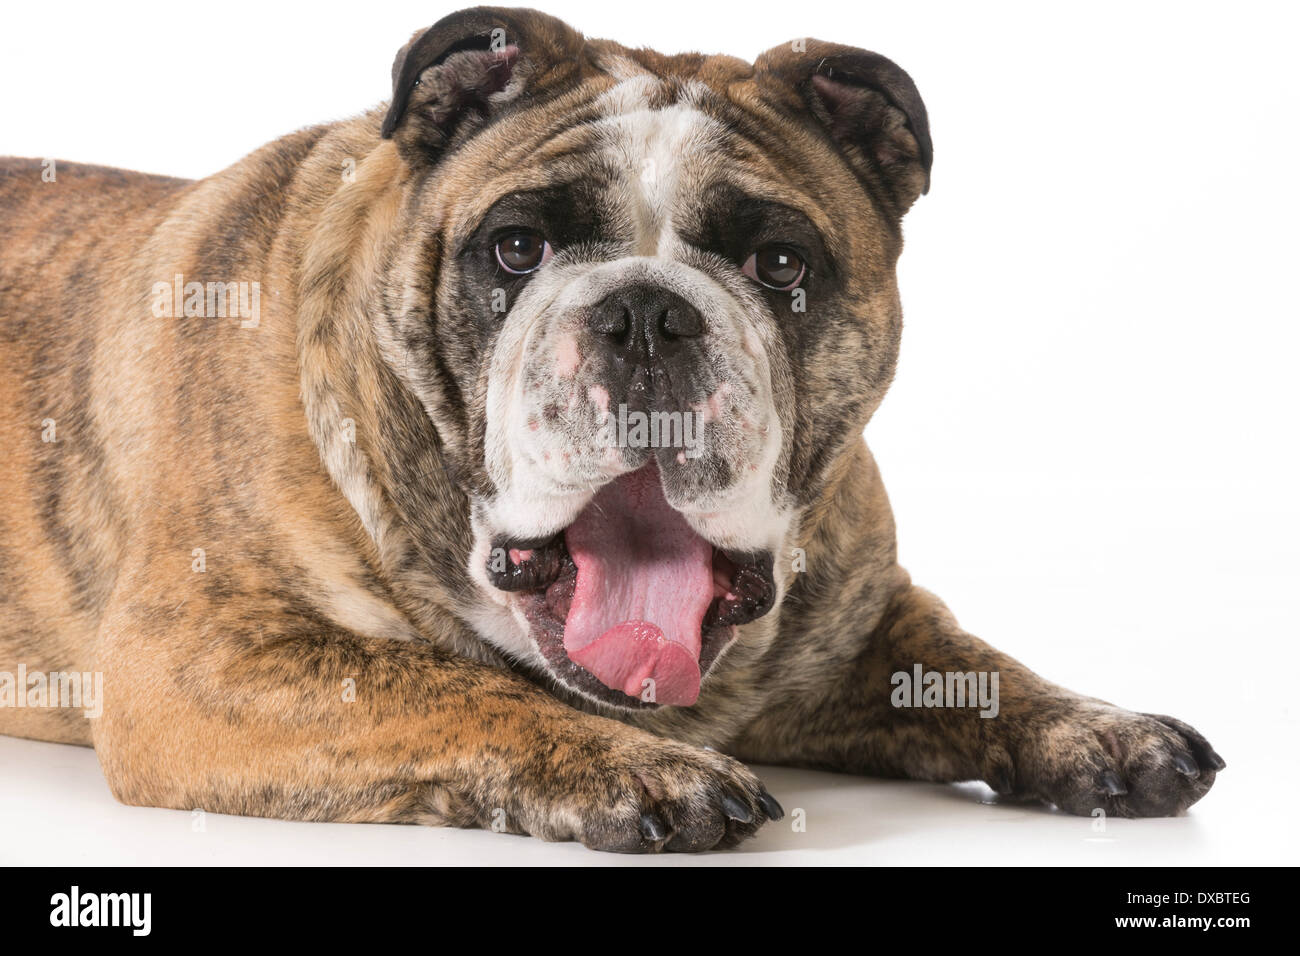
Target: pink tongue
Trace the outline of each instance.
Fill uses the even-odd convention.
[[[692,705],[698,697],[700,680],[701,621],[714,595],[711,548],[664,499],[657,468],[652,464],[607,484],[566,531],[566,544],[577,569],[576,587],[564,630],[564,646],[570,659],[595,675],[603,684],[633,697],[678,706]]]

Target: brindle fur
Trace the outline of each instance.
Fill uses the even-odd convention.
[[[396,821],[492,826],[614,850],[695,849],[735,844],[777,811],[738,758],[934,780],[984,779],[1000,791],[1036,795],[1074,813],[1174,814],[1204,795],[1223,763],[1194,730],[1170,718],[1143,716],[1053,686],[961,630],[938,599],[914,587],[896,561],[892,516],[875,463],[859,435],[892,377],[900,324],[892,270],[902,244],[897,222],[929,178],[913,139],[899,136],[904,163],[890,176],[860,157],[845,163],[816,136],[816,119],[781,76],[842,48],[812,43],[801,58],[780,47],[754,67],[729,57],[665,56],[589,40],[540,13],[475,10],[530,40],[534,98],[526,120],[461,131],[450,145],[416,121],[381,139],[382,110],[280,138],[219,175],[194,183],[63,162],[49,184],[35,159],[0,163],[0,345],[4,355],[0,540],[0,669],[102,671],[105,713],[94,722],[69,709],[0,709],[0,732],[95,747],[114,796],[127,803],[311,820]],[[662,79],[666,103],[688,78],[718,91],[729,122],[786,124],[771,146],[816,205],[812,214],[849,264],[844,301],[863,322],[814,340],[790,341],[801,418],[785,472],[801,513],[789,544],[806,550],[806,572],[789,576],[782,606],[746,629],[693,707],[636,712],[606,710],[505,659],[475,634],[467,613],[481,597],[465,572],[471,546],[467,492],[481,488],[482,384],[454,284],[437,283],[422,329],[401,326],[392,297],[419,270],[438,271],[447,236],[482,213],[489,198],[538,180],[547,149],[582,151],[581,138],[548,140],[544,129],[574,124],[592,98],[615,81],[593,65],[597,54],[621,54]],[[990,721],[971,709],[893,709],[888,676],[917,662],[933,670],[999,670],[1002,714]],[[180,273],[189,281],[259,281],[260,327],[244,330],[237,320],[154,318],[150,289]],[[417,381],[425,404],[382,358],[371,316],[379,311],[409,354],[435,356]],[[326,469],[330,461],[359,480],[371,513],[359,515]],[[644,814],[657,815],[673,831],[670,840],[645,833]],[[1128,785],[1126,795],[1103,792],[1108,770]],[[43,420],[55,420],[56,442],[42,441]],[[351,418],[356,444],[335,440]],[[729,793],[745,812],[718,811]],[[459,159],[439,168],[440,149]],[[201,547],[207,570],[191,569]]]

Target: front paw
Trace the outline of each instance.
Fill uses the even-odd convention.
[[[609,738],[590,740],[577,752],[555,760],[569,748],[558,748],[537,777],[527,774],[516,778],[512,787],[511,828],[548,840],[577,840],[592,849],[634,853],[661,852],[692,852],[731,848],[754,834],[763,823],[783,817],[782,807],[743,764],[724,754],[641,733],[625,731]]]
[[[1167,716],[1130,712],[1099,701],[1071,700],[1043,708],[1060,712],[1038,722],[1015,750],[1012,791],[1041,798],[1072,814],[1091,815],[1099,808],[1112,817],[1170,816],[1179,813],[1199,800],[1212,787],[1217,773],[1227,765],[1200,733],[1185,723]]]

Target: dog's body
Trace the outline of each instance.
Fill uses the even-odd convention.
[[[478,9],[447,18],[399,53],[392,106],[347,122],[297,132],[198,184],[61,162],[51,183],[36,160],[0,164],[0,314],[4,320],[4,515],[0,530],[0,670],[102,672],[107,693],[98,720],[70,708],[0,706],[0,732],[95,746],[114,794],[128,803],[305,819],[486,825],[618,850],[730,846],[781,809],[733,758],[934,780],[978,779],[1082,813],[1176,813],[1207,792],[1223,762],[1192,728],[1065,692],[971,637],[897,566],[889,503],[861,432],[892,376],[901,319],[893,277],[902,214],[928,183],[930,145],[923,107],[905,73],[875,55],[812,41],[769,53],[754,66],[724,57],[664,57],[582,37],[539,13]],[[924,670],[997,674],[1000,699],[991,720],[972,707],[898,707],[893,676]],[[699,448],[610,447],[598,413],[617,407],[697,415]],[[235,317],[207,315],[210,282],[257,284]]]

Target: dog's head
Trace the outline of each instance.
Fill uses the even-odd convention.
[[[588,39],[554,18],[527,10],[478,8],[451,15],[415,38],[398,54],[383,136],[394,140],[408,176],[386,307],[375,323],[385,359],[433,419],[456,480],[472,500],[475,544],[469,572],[492,597],[515,612],[517,630],[489,636],[505,652],[543,667],[568,688],[605,704],[631,708],[695,702],[702,680],[743,625],[766,614],[783,593],[782,552],[801,512],[821,493],[829,466],[860,433],[893,376],[901,321],[894,271],[903,214],[928,185],[931,148],[924,105],[907,74],[880,55],[831,43],[796,39],[748,63],[727,56],[669,56]]]

